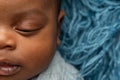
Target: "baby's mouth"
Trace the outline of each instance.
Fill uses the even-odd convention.
[[[20,71],[21,68],[20,65],[17,65],[5,62],[0,62],[0,75],[6,76],[5,75],[7,76],[12,75]]]

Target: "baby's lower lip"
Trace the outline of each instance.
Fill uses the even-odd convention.
[[[6,76],[15,74],[16,73],[20,71],[21,67],[17,65],[12,65],[5,63],[4,64],[0,64],[0,75],[1,75],[5,76],[6,74]]]

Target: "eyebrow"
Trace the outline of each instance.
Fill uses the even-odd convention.
[[[30,9],[32,10],[29,10],[25,12],[22,13],[28,13],[26,14],[33,13],[38,14],[42,14],[44,13],[39,10],[35,9]]]
[[[47,15],[43,13],[45,12],[43,12],[38,9],[29,9],[31,10],[26,10],[19,12],[15,13],[16,16],[20,16],[23,15],[21,16],[32,15],[37,15],[47,18]]]

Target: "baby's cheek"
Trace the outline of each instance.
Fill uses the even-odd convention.
[[[24,38],[26,39],[22,42],[24,42],[24,44],[18,44],[21,45],[17,48],[19,53],[17,56],[20,56],[18,57],[20,61],[23,65],[23,71],[24,73],[29,74],[33,76],[38,74],[39,73],[40,73],[46,69],[50,63],[53,58],[54,54],[56,50],[56,43],[54,39],[55,38],[51,38],[47,39],[49,38],[45,36],[45,38],[41,38],[43,39],[37,37],[36,39],[36,37],[28,39]],[[23,38],[21,39],[23,40]]]
[[[21,74],[23,74],[29,77],[31,77],[32,75],[32,77],[42,72],[48,67],[50,63],[53,58],[54,54],[51,50],[51,52],[46,51],[42,52],[44,51],[40,49],[33,49],[29,50],[27,53],[23,53],[24,57],[21,57],[21,61],[23,65],[22,72]]]
[[[51,61],[53,57],[55,52],[53,48],[44,49],[47,47],[40,47],[40,45],[38,49],[38,47],[34,48],[31,48],[28,52],[24,54],[24,58],[23,61],[26,67],[27,70],[28,68],[28,71],[38,71],[38,73],[42,71],[47,68]]]

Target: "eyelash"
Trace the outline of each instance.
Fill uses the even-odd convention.
[[[40,29],[34,29],[30,30],[24,29],[15,29],[18,31],[25,32],[26,33],[38,31]]]
[[[31,36],[35,34],[36,34],[39,29],[31,30],[25,30],[15,29],[15,31],[24,36]]]
[[[17,26],[13,28],[14,30],[22,35],[27,36],[33,35],[34,34],[42,28],[33,29],[29,30],[31,29],[17,29]]]

